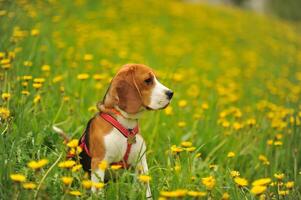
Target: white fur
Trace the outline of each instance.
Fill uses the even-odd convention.
[[[127,146],[127,140],[115,127],[111,132],[104,137],[105,151],[104,161],[105,161],[109,164],[123,160],[122,159],[125,154]],[[148,169],[145,152],[146,152],[146,146],[144,141],[141,135],[137,133],[136,138],[136,143],[132,144],[132,145],[128,160],[128,164],[132,166],[142,167],[142,173],[148,174]],[[137,120],[127,119],[120,117],[116,118],[124,127],[132,129],[137,125]],[[104,170],[97,169],[92,175],[91,180],[94,182],[104,181]],[[150,188],[148,183],[147,188],[146,196],[151,198],[151,193]],[[95,191],[95,188],[92,188],[92,191]]]
[[[170,90],[170,89],[161,84],[155,77],[154,79],[154,83],[155,85],[152,91],[151,95],[150,104],[147,106],[154,110],[163,108],[169,104],[170,100],[166,94],[166,92]]]

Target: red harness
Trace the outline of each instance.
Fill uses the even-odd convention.
[[[118,122],[115,118],[110,115],[106,113],[100,113],[100,116],[105,120],[108,122],[117,129],[118,129],[121,134],[123,134],[123,136],[127,138],[127,148],[122,160],[118,162],[112,163],[110,164],[113,165],[121,165],[123,169],[124,168],[127,169],[131,166],[127,163],[128,160],[132,145],[133,144],[136,142],[136,133],[137,135],[139,131],[138,124],[134,129],[130,130],[126,129],[123,125]],[[82,137],[79,146],[86,152],[89,157],[91,157],[91,155],[87,146],[85,139],[85,137],[86,132]]]

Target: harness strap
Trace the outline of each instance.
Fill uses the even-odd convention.
[[[123,136],[127,138],[127,146],[126,151],[123,157],[123,160],[119,161],[120,162],[111,163],[111,165],[121,165],[123,169],[124,168],[126,169],[130,167],[131,166],[127,163],[128,161],[129,155],[131,150],[132,144],[136,142],[135,137],[136,135],[139,131],[138,124],[134,129],[130,130],[126,129],[123,125],[119,123],[116,119],[109,114],[105,113],[100,113],[100,116],[118,130]],[[79,146],[86,152],[89,157],[91,157],[91,155],[88,146],[87,148],[86,137],[86,129],[84,133],[85,134],[83,134],[79,143]],[[67,155],[68,158],[75,156],[73,155]]]

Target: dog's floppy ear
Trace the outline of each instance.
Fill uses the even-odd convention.
[[[113,107],[116,105],[117,105],[119,100],[118,95],[116,90],[117,80],[114,78],[111,82],[109,87],[106,92],[102,101],[98,102],[97,106],[100,111],[105,111],[105,109],[115,108]]]
[[[104,96],[103,102],[98,104],[98,108],[102,111],[103,111],[108,108],[114,108],[116,105],[121,109],[126,112],[130,114],[133,114],[138,113],[142,105],[141,93],[135,79],[135,74],[136,68],[134,67],[129,67],[119,72],[112,81],[110,86],[106,93],[105,98]]]

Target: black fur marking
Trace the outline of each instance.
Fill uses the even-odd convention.
[[[83,167],[84,171],[89,172],[90,175],[91,171],[91,158],[86,152],[84,148],[80,154],[79,153],[80,158],[80,162]],[[85,140],[87,148],[89,149],[89,135],[90,125],[92,121],[94,118],[93,116],[93,118],[88,121],[90,122],[88,122],[85,130],[83,135],[81,137],[79,141],[79,145],[81,143],[82,137],[85,137]]]

